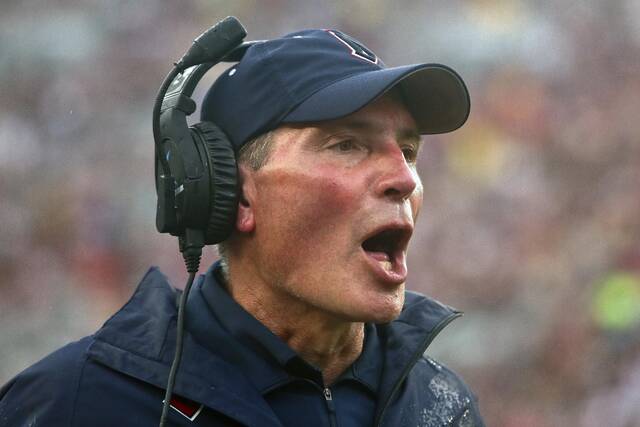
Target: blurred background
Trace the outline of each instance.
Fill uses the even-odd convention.
[[[418,62],[442,62],[459,71],[470,87],[473,111],[465,127],[449,135],[428,137],[418,164],[425,184],[425,203],[410,252],[410,287],[467,312],[441,335],[427,352],[461,373],[480,398],[481,409],[490,427],[590,426],[640,427],[640,0],[543,0],[407,1],[163,0],[3,0],[0,26],[0,383],[61,345],[96,330],[126,300],[150,265],[159,265],[178,288],[187,278],[174,238],[156,233],[151,111],[156,91],[167,72],[199,33],[228,14],[238,16],[253,39],[269,38],[306,27],[337,28],[357,37],[392,66]],[[215,249],[207,248],[204,266],[216,259]],[[217,67],[206,77],[209,84],[224,67]],[[201,84],[195,98],[201,99],[207,83]]]

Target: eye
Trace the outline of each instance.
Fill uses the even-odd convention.
[[[402,150],[403,154],[406,160],[406,161],[411,163],[416,161],[417,155],[417,151],[415,147],[411,146],[406,146],[402,148]]]
[[[332,149],[342,152],[348,152],[354,150],[356,147],[355,141],[350,139],[346,139],[348,140],[343,140],[331,146]]]

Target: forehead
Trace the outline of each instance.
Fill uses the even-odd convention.
[[[320,126],[328,129],[345,127],[365,132],[380,133],[389,132],[400,133],[401,136],[408,135],[419,135],[416,123],[399,94],[392,92],[381,97],[360,110],[343,118],[321,123]]]
[[[287,124],[280,126],[275,132],[282,137],[276,139],[286,143],[291,143],[290,137],[294,135],[299,137],[306,136],[318,136],[336,133],[346,130],[374,136],[392,134],[397,140],[409,140],[420,141],[420,135],[415,120],[405,105],[399,92],[394,90],[389,92],[358,111],[344,117],[332,120],[305,123]]]

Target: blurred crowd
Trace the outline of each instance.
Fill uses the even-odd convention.
[[[116,0],[108,2],[93,0],[3,0],[0,25],[0,383],[62,344],[92,332],[124,303],[149,265],[159,265],[177,288],[187,279],[175,239],[156,233],[151,110],[157,88],[173,63],[200,32],[227,15],[239,16],[252,39],[265,39],[306,27],[335,27],[363,41],[390,65],[420,62],[442,62],[459,71],[468,83],[473,101],[470,119],[463,128],[449,135],[427,137],[418,163],[425,189],[425,202],[409,253],[410,287],[467,312],[437,339],[430,353],[462,374],[477,394],[488,425],[499,427],[584,426],[639,427],[640,417],[640,0],[547,0],[351,1],[221,0]],[[215,248],[206,248],[204,266],[216,259]],[[210,83],[224,67],[217,66],[205,80]],[[206,82],[195,93],[199,100],[206,88]]]

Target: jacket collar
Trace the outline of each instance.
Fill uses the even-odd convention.
[[[155,267],[149,270],[128,303],[108,321],[94,336],[95,340],[89,351],[89,357],[109,367],[165,390],[175,346],[178,292],[171,288],[165,276]],[[174,388],[175,394],[203,404],[246,425],[281,426],[274,413],[251,383],[235,368],[203,347],[188,332],[185,336],[182,359]]]
[[[424,354],[427,348],[440,331],[455,318],[459,317],[462,313],[450,307],[417,293],[406,291],[405,296],[405,303],[399,318],[381,327],[386,347],[385,360],[386,360],[382,375],[377,407],[376,426],[385,409],[414,365]]]

